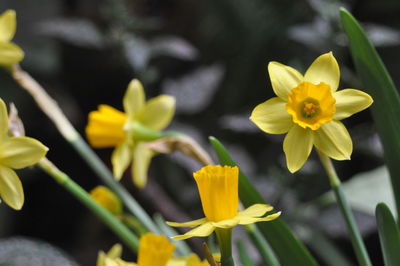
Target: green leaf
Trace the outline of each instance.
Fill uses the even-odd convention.
[[[366,90],[374,98],[374,103],[371,108],[372,113],[376,127],[381,138],[385,155],[385,161],[389,171],[396,204],[397,211],[398,215],[400,211],[400,177],[400,164],[397,162],[400,157],[400,97],[396,88],[381,59],[358,22],[348,11],[342,8],[340,12],[343,27],[348,39],[353,60],[358,74]]]
[[[376,217],[379,234],[383,256],[384,258],[385,266],[396,266],[400,265],[400,254],[399,250],[400,244],[400,233],[398,229],[398,226],[392,214],[389,209],[384,203],[379,203],[376,208]]]
[[[258,223],[257,226],[270,244],[278,258],[282,266],[314,266],[318,265],[307,249],[291,231],[285,222],[280,218],[267,222]],[[241,201],[246,208],[256,203],[266,203],[257,190],[253,186],[245,175],[240,170],[239,179],[239,196]],[[220,162],[223,165],[235,166],[235,163],[223,145],[214,137],[210,137],[209,139],[213,147],[216,152]]]
[[[244,241],[239,240],[238,242],[237,240],[237,247],[239,252],[239,256],[241,263],[242,266],[255,266],[255,264],[253,264],[250,258],[243,242]]]

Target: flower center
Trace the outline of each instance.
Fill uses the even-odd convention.
[[[321,125],[332,120],[333,116],[336,111],[336,107],[335,105],[336,101],[332,94],[330,86],[322,82],[317,85],[308,82],[304,82],[292,89],[288,96],[288,102],[286,106],[287,113],[292,114],[293,122],[304,128],[309,128],[313,130],[319,129]]]

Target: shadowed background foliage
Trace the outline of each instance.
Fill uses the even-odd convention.
[[[148,98],[164,92],[177,97],[177,114],[170,128],[188,133],[211,152],[207,137],[213,135],[223,141],[241,167],[253,181],[266,200],[283,212],[283,217],[310,248],[323,265],[334,265],[328,259],[339,251],[350,263],[356,264],[340,213],[329,195],[322,196],[330,187],[314,153],[301,171],[292,176],[286,168],[282,148],[282,136],[262,134],[248,119],[253,108],[273,95],[267,72],[268,61],[278,61],[303,71],[320,54],[332,51],[340,63],[342,77],[340,88],[352,87],[362,89],[355,75],[344,35],[339,25],[338,7],[345,6],[363,23],[397,84],[400,78],[396,65],[400,58],[400,21],[398,15],[400,3],[394,0],[376,1],[330,1],[316,0],[302,1],[277,0],[262,1],[216,0],[196,1],[170,0],[166,1],[152,0],[35,0],[3,0],[0,4],[0,13],[9,8],[16,9],[18,23],[15,41],[27,54],[21,65],[34,76],[59,103],[78,130],[83,134],[88,112],[97,108],[98,103],[106,103],[122,110],[122,97],[130,80],[135,77],[143,81]],[[100,249],[107,250],[118,240],[107,228],[65,191],[38,169],[26,169],[21,174],[26,196],[25,207],[19,212],[13,211],[4,204],[0,205],[0,238],[20,236],[41,240],[61,249],[80,265],[93,265]],[[351,181],[347,188],[369,251],[373,260],[381,262],[375,220],[372,215],[375,202],[385,197],[391,200],[386,170],[382,166],[382,149],[367,110],[344,121],[354,140],[354,151],[351,162],[335,162],[341,179]],[[169,156],[162,155],[155,158],[149,173],[151,183],[142,192],[134,188],[127,173],[122,181],[149,213],[161,212],[168,219],[181,220],[201,217],[200,203],[191,175],[200,165],[177,154]],[[99,180],[77,156],[27,94],[16,85],[3,70],[0,74],[1,97],[6,101],[15,103],[25,124],[27,134],[40,140],[50,148],[49,158],[87,190],[99,184]],[[110,150],[97,150],[99,154],[109,166]],[[10,241],[1,241],[0,246],[8,247]],[[126,253],[126,259],[133,259],[135,255]],[[249,252],[257,260],[255,252]]]

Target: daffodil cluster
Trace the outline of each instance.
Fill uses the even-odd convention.
[[[181,223],[171,222],[167,222],[168,225],[176,227],[196,227],[182,235],[175,236],[171,239],[177,240],[181,240],[193,237],[206,237],[213,233],[216,228],[226,229],[231,228],[239,224],[244,225],[258,222],[275,220],[280,214],[280,212],[264,216],[266,213],[273,210],[272,206],[265,204],[255,204],[242,211],[238,211],[239,204],[238,193],[238,181],[239,171],[238,167],[223,166],[217,165],[215,166],[207,166],[194,173],[194,177],[198,188],[204,213],[206,217],[197,220]]]
[[[19,62],[23,59],[24,53],[19,46],[11,42],[15,34],[16,30],[16,14],[14,10],[8,10],[0,15],[0,66],[9,66]]]
[[[289,171],[295,172],[301,168],[308,158],[313,146],[327,156],[337,160],[349,160],[352,152],[352,140],[346,128],[340,120],[344,119],[369,107],[373,101],[369,95],[361,91],[353,89],[346,89],[337,91],[340,78],[340,73],[338,64],[332,53],[327,53],[318,57],[307,70],[304,76],[295,69],[277,62],[269,62],[268,69],[273,90],[278,97],[272,98],[258,105],[253,111],[250,118],[261,130],[271,134],[287,134],[284,140],[283,147],[286,157],[286,161]]]
[[[122,248],[121,245],[117,244],[112,247],[109,252],[105,253],[100,250],[97,261],[97,266],[172,266],[210,266],[206,261],[201,261],[196,254],[192,254],[186,257],[173,258],[173,252],[176,246],[169,242],[165,236],[157,235],[151,233],[147,233],[140,238],[137,263],[127,262],[121,259]]]
[[[152,157],[154,156],[154,152],[148,148],[146,142],[152,139],[152,134],[161,130],[168,126],[175,112],[175,99],[171,96],[165,95],[161,95],[146,102],[143,86],[137,79],[131,81],[124,96],[123,101],[124,113],[108,105],[100,105],[97,111],[94,111],[89,114],[89,120],[86,129],[86,134],[90,144],[96,148],[100,148],[115,147],[111,159],[113,168],[113,172],[116,178],[120,179],[125,171],[132,162],[131,174],[135,185],[142,188],[146,185],[148,168]]]
[[[16,173],[13,169],[19,169],[34,165],[41,159],[44,157],[48,150],[48,148],[38,141],[29,137],[17,137],[9,136],[8,117],[6,106],[4,102],[0,98],[0,195],[2,200],[14,209],[19,210],[22,208],[24,201],[24,194],[22,185],[20,180]]]

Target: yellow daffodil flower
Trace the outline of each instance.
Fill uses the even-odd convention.
[[[270,62],[268,68],[273,90],[278,97],[272,98],[258,105],[253,111],[250,118],[261,130],[271,134],[279,134],[288,133],[284,140],[283,147],[286,157],[287,166],[290,172],[295,172],[301,168],[306,161],[314,145],[322,153],[336,160],[349,160],[352,152],[352,140],[347,130],[340,120],[348,117],[369,107],[373,101],[369,95],[359,90],[351,89],[337,90],[340,78],[339,65],[331,52],[319,56],[309,67],[304,76],[291,67],[275,62]]]
[[[8,10],[0,15],[0,66],[9,66],[19,62],[23,59],[24,53],[19,46],[11,42],[11,41],[15,34],[16,30],[16,14],[14,10]]]
[[[231,228],[239,224],[243,225],[250,224],[257,222],[268,221],[275,219],[280,215],[280,212],[262,217],[274,208],[266,204],[255,204],[242,211],[238,212],[238,181],[239,169],[236,167],[222,166],[218,165],[216,166],[207,166],[194,173],[194,178],[197,184],[201,200],[204,213],[206,217],[192,221],[183,223],[167,222],[168,225],[176,227],[197,227],[184,234],[172,237],[175,240],[180,240],[192,237],[204,237],[208,236],[217,228],[222,228],[224,229]]]
[[[38,141],[32,138],[26,137],[12,137],[8,136],[8,116],[5,103],[0,98],[0,195],[1,199],[14,209],[19,210],[22,208],[24,201],[23,187],[19,178],[13,169],[19,169],[34,165],[41,159],[44,157],[48,150],[48,148]]]
[[[169,260],[166,266],[209,266],[209,263],[205,260],[201,261],[199,257],[195,254],[194,253],[186,257],[180,257]]]
[[[90,191],[90,196],[100,205],[104,208],[106,209],[113,214],[117,216],[121,215],[122,211],[122,205],[121,201],[117,195],[105,186],[98,186],[96,187]]]
[[[169,260],[172,258],[175,245],[169,242],[165,236],[156,235],[152,233],[146,233],[140,238],[138,254],[138,259],[137,263],[128,262],[124,261],[120,258],[122,251],[122,247],[118,244],[114,245],[113,247],[107,254],[100,250],[97,262],[97,266],[155,266],[153,265],[162,266],[166,266]]]
[[[96,148],[116,147],[112,155],[113,174],[119,180],[132,161],[132,177],[135,185],[142,188],[146,185],[148,167],[154,152],[147,147],[146,141],[152,140],[145,132],[157,132],[165,128],[171,121],[175,111],[175,99],[171,96],[165,95],[161,95],[145,102],[145,96],[142,84],[137,80],[132,80],[130,83],[123,99],[123,104],[125,113],[119,111],[108,105],[100,105],[98,110],[94,111],[89,114],[89,121],[86,130],[86,134],[91,145]]]

